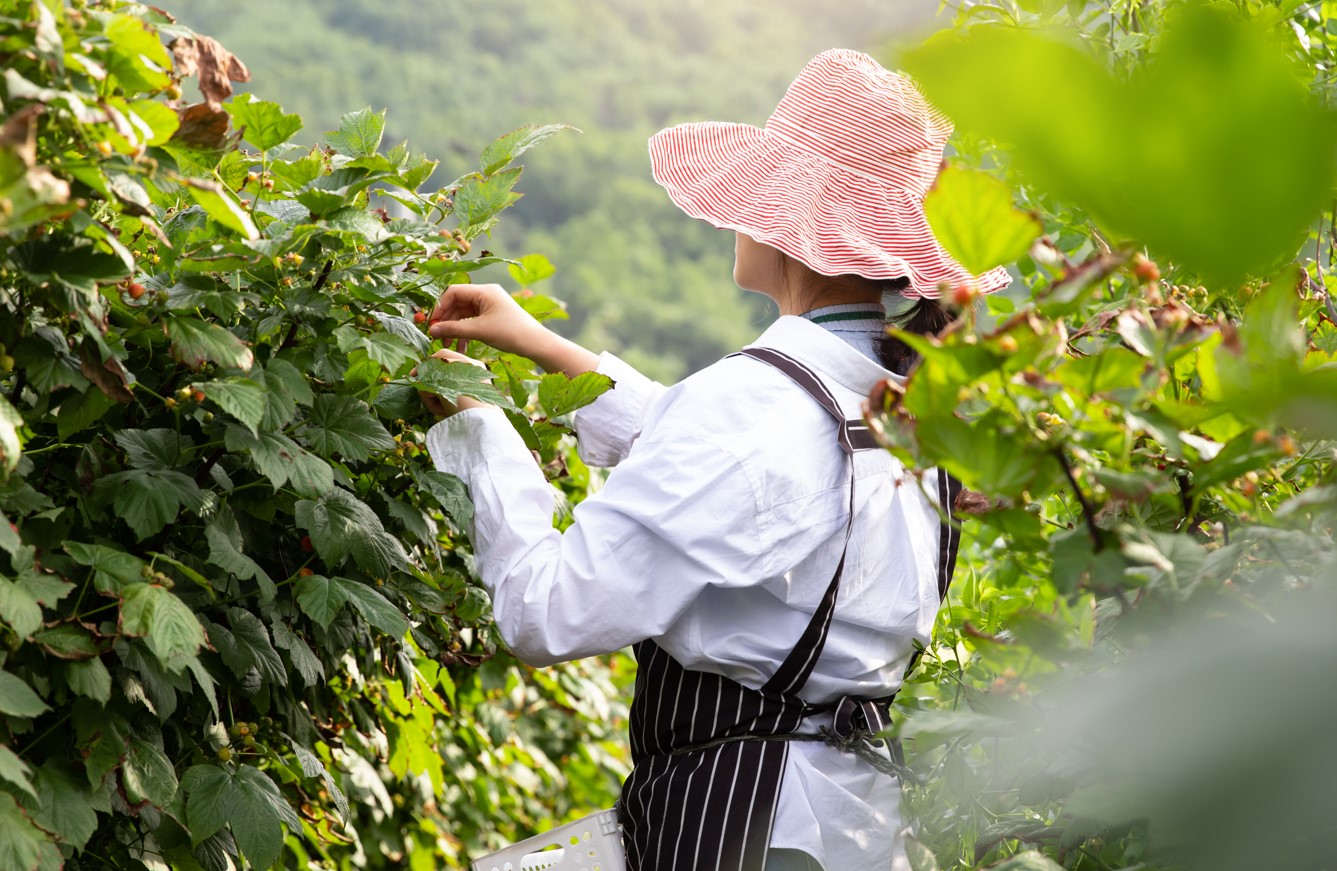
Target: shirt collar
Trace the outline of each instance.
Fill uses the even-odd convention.
[[[878,382],[889,379],[898,384],[905,384],[905,377],[891,372],[867,357],[821,326],[799,316],[786,315],[778,318],[750,347],[769,347],[785,352],[854,392],[867,395]]]

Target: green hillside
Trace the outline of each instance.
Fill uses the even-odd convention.
[[[581,128],[534,151],[521,186],[526,195],[499,232],[498,250],[544,252],[559,268],[546,291],[569,302],[573,319],[562,330],[597,349],[615,350],[660,378],[673,380],[754,338],[768,318],[765,302],[743,295],[731,282],[733,237],[683,217],[650,178],[645,140],[660,127],[689,120],[728,120],[762,124],[793,76],[814,53],[835,46],[874,50],[889,38],[925,30],[937,7],[934,1],[845,0],[823,4],[745,0],[497,0],[486,5],[447,1],[382,3],[363,0],[186,0],[173,8],[184,24],[215,36],[250,65],[255,90],[278,97],[309,124],[299,138],[312,142],[344,112],[367,105],[388,109],[387,141],[407,139],[417,148],[446,158],[438,174],[442,183],[472,168],[472,157],[495,135],[523,124],[562,122]],[[507,281],[500,271],[482,274],[479,280]]]

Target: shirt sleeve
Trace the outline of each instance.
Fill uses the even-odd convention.
[[[475,510],[471,532],[479,576],[492,598],[494,616],[501,634],[518,658],[537,666],[618,650],[637,641],[662,635],[707,586],[742,586],[761,582],[767,548],[756,493],[737,457],[710,438],[680,427],[657,425],[653,437],[642,440],[599,490],[575,508],[574,521],[563,534],[553,528],[554,493],[519,437],[497,408],[476,408],[459,413],[431,428],[426,441],[437,468],[462,478],[469,487]]]
[[[614,467],[628,455],[631,446],[642,430],[648,413],[667,388],[648,378],[629,364],[612,354],[603,352],[595,371],[610,377],[615,385],[589,405],[575,413],[573,423],[576,431],[579,457],[589,466]]]

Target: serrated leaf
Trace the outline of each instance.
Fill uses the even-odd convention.
[[[103,31],[110,45],[106,55],[106,69],[120,81],[126,93],[157,91],[171,83],[168,74],[172,67],[172,62],[156,29],[144,21],[131,15],[119,14],[114,16]]]
[[[174,359],[193,369],[198,369],[207,362],[213,362],[220,366],[250,370],[254,360],[252,351],[243,341],[221,326],[187,317],[171,316],[164,318],[168,335],[171,342],[171,353]]]
[[[935,238],[971,274],[981,274],[997,266],[1009,264],[1025,255],[1034,241],[1044,230],[1038,218],[1014,207],[1011,192],[1006,185],[986,172],[953,165],[942,171],[934,187],[925,198],[924,211]]]
[[[142,560],[130,554],[107,546],[69,541],[64,543],[65,550],[78,564],[93,568],[95,589],[103,593],[115,593],[121,590],[125,585],[138,582],[143,580],[143,570],[147,564]]]
[[[366,352],[368,357],[386,369],[391,375],[395,375],[409,364],[418,361],[421,355],[401,338],[389,332],[381,332],[363,336],[360,345]]]
[[[259,586],[263,602],[273,601],[276,591],[276,586],[265,570],[244,552],[241,531],[230,508],[225,505],[205,527],[205,538],[209,548],[211,562],[226,572],[244,580],[254,579]]]
[[[395,638],[400,638],[409,630],[409,623],[402,613],[375,589],[357,581],[340,577],[333,579],[346,595],[348,600],[368,623]]]
[[[172,470],[187,460],[193,446],[191,441],[172,429],[158,428],[147,430],[121,430],[112,435],[119,446],[126,451],[129,464],[136,469]]]
[[[47,762],[37,771],[34,783],[38,799],[37,807],[28,808],[34,822],[44,829],[57,835],[61,841],[81,850],[97,828],[97,815],[92,807],[90,791],[69,773],[61,768],[59,762],[52,760]]]
[[[246,453],[257,470],[271,481],[277,490],[290,481],[294,490],[303,496],[318,497],[334,487],[333,472],[326,461],[310,453],[282,434],[264,431],[253,434],[238,426],[229,426],[225,433],[225,445],[231,451]]]
[[[339,788],[319,757],[313,752],[294,740],[291,736],[285,733],[281,733],[283,738],[288,741],[304,775],[309,778],[318,777],[322,779],[334,800],[337,809],[342,819],[346,821],[349,819],[349,807],[347,799]]]
[[[392,334],[402,340],[413,348],[417,357],[427,356],[431,349],[432,341],[410,320],[400,316],[387,314],[379,311],[372,313],[388,333]]]
[[[502,407],[512,407],[509,399],[491,383],[493,375],[489,370],[464,362],[447,362],[434,358],[422,360],[417,369],[417,375],[409,378],[406,382],[420,390],[435,394],[452,403],[462,394]]]
[[[192,178],[186,180],[187,189],[193,198],[215,222],[239,235],[247,241],[253,241],[261,237],[251,217],[231,193],[216,182]]]
[[[183,507],[198,514],[211,500],[189,476],[179,472],[149,469],[135,469],[106,476],[96,481],[95,492],[102,494],[112,492],[112,503],[118,516],[125,520],[141,541],[158,532],[177,517]]]
[[[435,470],[421,471],[413,468],[412,474],[417,486],[432,496],[445,513],[461,526],[466,526],[473,520],[473,505],[469,497],[466,485],[456,476]]]
[[[513,191],[523,169],[517,167],[485,178],[471,178],[460,185],[455,196],[454,214],[466,234],[470,228],[482,226],[493,217],[519,199],[521,195]]]
[[[526,125],[505,134],[486,146],[480,159],[483,175],[489,176],[503,168],[531,148],[563,130],[576,130],[576,128],[562,124],[541,125]]]
[[[126,792],[126,797],[133,803],[146,801],[158,808],[166,808],[170,805],[178,790],[178,782],[173,765],[160,748],[133,735],[129,739],[127,755],[121,771],[122,784]]]
[[[341,119],[338,131],[326,132],[323,141],[338,153],[352,158],[369,157],[375,155],[380,145],[384,131],[385,121],[385,112],[375,113],[368,107],[361,110],[343,115]]]
[[[33,634],[42,624],[42,610],[36,599],[16,582],[0,576],[0,617],[19,638],[26,638]]]
[[[30,780],[32,770],[29,765],[10,750],[8,746],[0,744],[0,779],[17,787],[35,798],[38,797]]]
[[[269,868],[277,860],[282,844],[282,823],[287,823],[290,828],[300,831],[301,823],[272,780],[260,770],[250,766],[240,766],[234,781],[236,792],[229,820],[235,840],[243,855],[258,868]]]
[[[100,659],[94,658],[69,662],[65,671],[67,683],[72,692],[105,704],[111,699],[111,675]]]
[[[328,566],[339,566],[351,555],[359,567],[376,576],[385,577],[397,569],[407,569],[411,562],[399,541],[386,532],[380,519],[371,508],[346,491],[334,489],[319,500],[302,500],[293,507],[297,525],[309,532],[313,546]]]
[[[148,99],[132,102],[128,108],[138,120],[149,129],[143,144],[150,146],[160,146],[166,144],[179,129],[181,121],[179,115],[164,103]]]
[[[192,843],[197,844],[220,830],[228,821],[231,801],[232,779],[227,771],[215,764],[197,764],[186,770],[180,781],[180,788],[187,795],[186,810]]]
[[[287,651],[292,665],[307,687],[319,686],[325,675],[322,663],[305,641],[280,621],[273,621],[270,626],[275,647]]]
[[[344,459],[356,461],[370,458],[375,452],[394,449],[395,442],[388,432],[372,414],[367,405],[354,397],[332,394],[322,394],[315,399],[300,436],[318,453],[327,457],[338,455]]]
[[[146,644],[165,668],[172,673],[179,673],[186,667],[188,658],[195,656],[206,641],[204,631],[193,611],[173,593],[162,586],[140,582],[128,585],[121,591],[122,599],[120,629],[125,634],[144,638]]]
[[[12,796],[0,791],[0,868],[30,871],[34,869],[59,869],[63,863],[59,852],[48,836],[32,823]]]
[[[22,546],[22,542],[16,526],[4,514],[0,512],[0,550],[14,556]]]
[[[250,667],[255,667],[267,682],[281,686],[287,686],[287,671],[270,638],[269,632],[259,618],[250,612],[239,608],[230,608],[228,612],[231,629],[232,651],[225,651],[222,644],[216,644],[229,666],[240,676]]]
[[[508,272],[513,279],[524,288],[546,279],[555,274],[556,270],[555,266],[543,254],[533,253],[520,258],[517,263],[508,265]]]
[[[348,599],[341,587],[330,579],[320,575],[310,575],[299,578],[296,587],[296,596],[299,607],[315,622],[323,628],[327,629]]]
[[[32,718],[46,712],[49,708],[29,685],[11,673],[0,670],[0,714],[17,717]]]
[[[552,373],[544,375],[540,381],[538,392],[539,402],[550,417],[560,417],[588,405],[613,386],[612,378],[596,372],[585,372],[571,379],[562,373]]]
[[[264,419],[270,403],[266,390],[259,384],[249,379],[232,378],[227,380],[206,382],[194,385],[203,392],[206,398],[216,403],[226,412],[254,432]]]
[[[79,660],[88,659],[99,655],[98,645],[90,632],[82,626],[72,623],[62,623],[33,633],[33,641],[43,647],[48,654],[65,660]]]
[[[242,131],[244,139],[262,151],[266,151],[288,141],[302,126],[301,117],[295,114],[285,114],[280,106],[276,103],[257,100],[252,96],[249,101],[243,98],[236,98],[223,107],[233,117],[233,126]]]
[[[286,426],[295,415],[298,404],[310,405],[315,398],[300,372],[291,364],[281,360],[272,360],[263,370],[258,368],[252,370],[251,377],[263,390],[265,397],[265,408],[261,423],[265,429],[276,430]]]
[[[117,403],[100,390],[89,390],[77,394],[65,400],[61,404],[56,420],[58,436],[63,440],[67,439],[72,435],[85,429],[102,418],[105,413]]]

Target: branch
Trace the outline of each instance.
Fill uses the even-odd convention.
[[[1097,552],[1103,549],[1105,542],[1101,531],[1095,522],[1095,510],[1078,484],[1072,468],[1063,452],[1060,448],[1055,448],[1052,453],[1062,468],[1080,504],[1084,520]]]
[[[301,322],[300,319],[294,319],[287,334],[278,349],[279,353],[295,343]],[[327,281],[332,269],[333,261],[328,259],[312,288],[313,292],[320,292]]]

